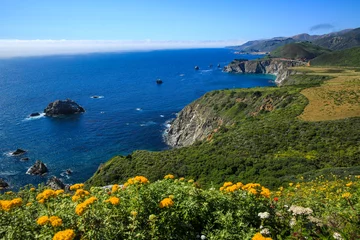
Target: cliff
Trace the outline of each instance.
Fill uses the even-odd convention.
[[[242,73],[265,74],[272,74],[276,76],[275,84],[282,85],[283,81],[289,76],[298,73],[295,71],[288,68],[293,67],[300,66],[304,66],[308,63],[299,61],[282,59],[265,59],[261,60],[244,61],[234,60],[228,65],[223,68],[224,72],[235,73]]]
[[[222,118],[216,115],[212,108],[209,108],[207,105],[201,104],[199,100],[198,100],[187,106],[179,113],[177,118],[174,120],[165,136],[166,143],[173,147],[179,147],[188,146],[192,144],[196,141],[205,139],[216,127],[220,126],[223,122]]]

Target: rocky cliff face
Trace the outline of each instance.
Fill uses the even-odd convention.
[[[296,74],[296,71],[289,69],[290,67],[301,66],[307,65],[304,62],[280,59],[268,59],[266,60],[244,61],[235,60],[228,65],[223,68],[224,72],[237,73],[242,73],[265,74],[272,74],[276,76],[275,84],[280,85],[289,75]]]
[[[166,143],[173,147],[179,147],[188,146],[192,144],[196,141],[206,139],[213,131],[213,130],[222,125],[222,119],[218,116],[216,116],[212,109],[201,103],[197,100],[184,108],[178,115],[171,125],[171,126],[165,136]]]

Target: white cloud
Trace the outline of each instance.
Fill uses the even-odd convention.
[[[121,40],[11,40],[0,40],[0,57],[5,58],[12,57],[35,56],[49,55],[66,54],[76,54],[87,53],[108,52],[139,51],[169,49],[203,48],[214,48],[241,44],[245,41],[238,40],[220,41],[153,41],[148,39],[143,41]]]

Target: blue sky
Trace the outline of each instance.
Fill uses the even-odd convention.
[[[247,0],[219,0],[215,1],[191,0],[129,0],[125,1],[117,0],[92,0],[63,0],[59,1],[41,0],[0,0],[0,39],[62,39],[143,40],[147,39],[156,40],[224,40],[235,39],[248,40],[278,36],[289,36],[304,32],[319,33],[350,28],[360,27],[360,1],[356,0],[349,1],[315,0],[266,0],[251,1]],[[315,32],[309,32],[310,28],[319,24],[330,24],[334,28],[325,28]]]
[[[10,56],[44,54],[49,50],[53,53],[94,52],[129,50],[202,47],[221,47],[229,45],[238,45],[249,40],[269,38],[279,36],[290,36],[301,33],[321,34],[344,29],[360,27],[360,0],[258,0],[254,1],[246,0],[137,0],[38,0],[0,0],[0,56]]]

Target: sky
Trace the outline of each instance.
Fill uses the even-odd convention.
[[[0,0],[0,55],[13,55],[37,51],[42,54],[51,51],[57,52],[88,51],[104,51],[161,48],[217,47],[240,44],[249,40],[269,38],[280,36],[292,36],[300,33],[321,34],[344,29],[360,27],[360,0],[259,0],[255,1],[245,0],[177,0],[63,0],[59,1],[41,0]]]

